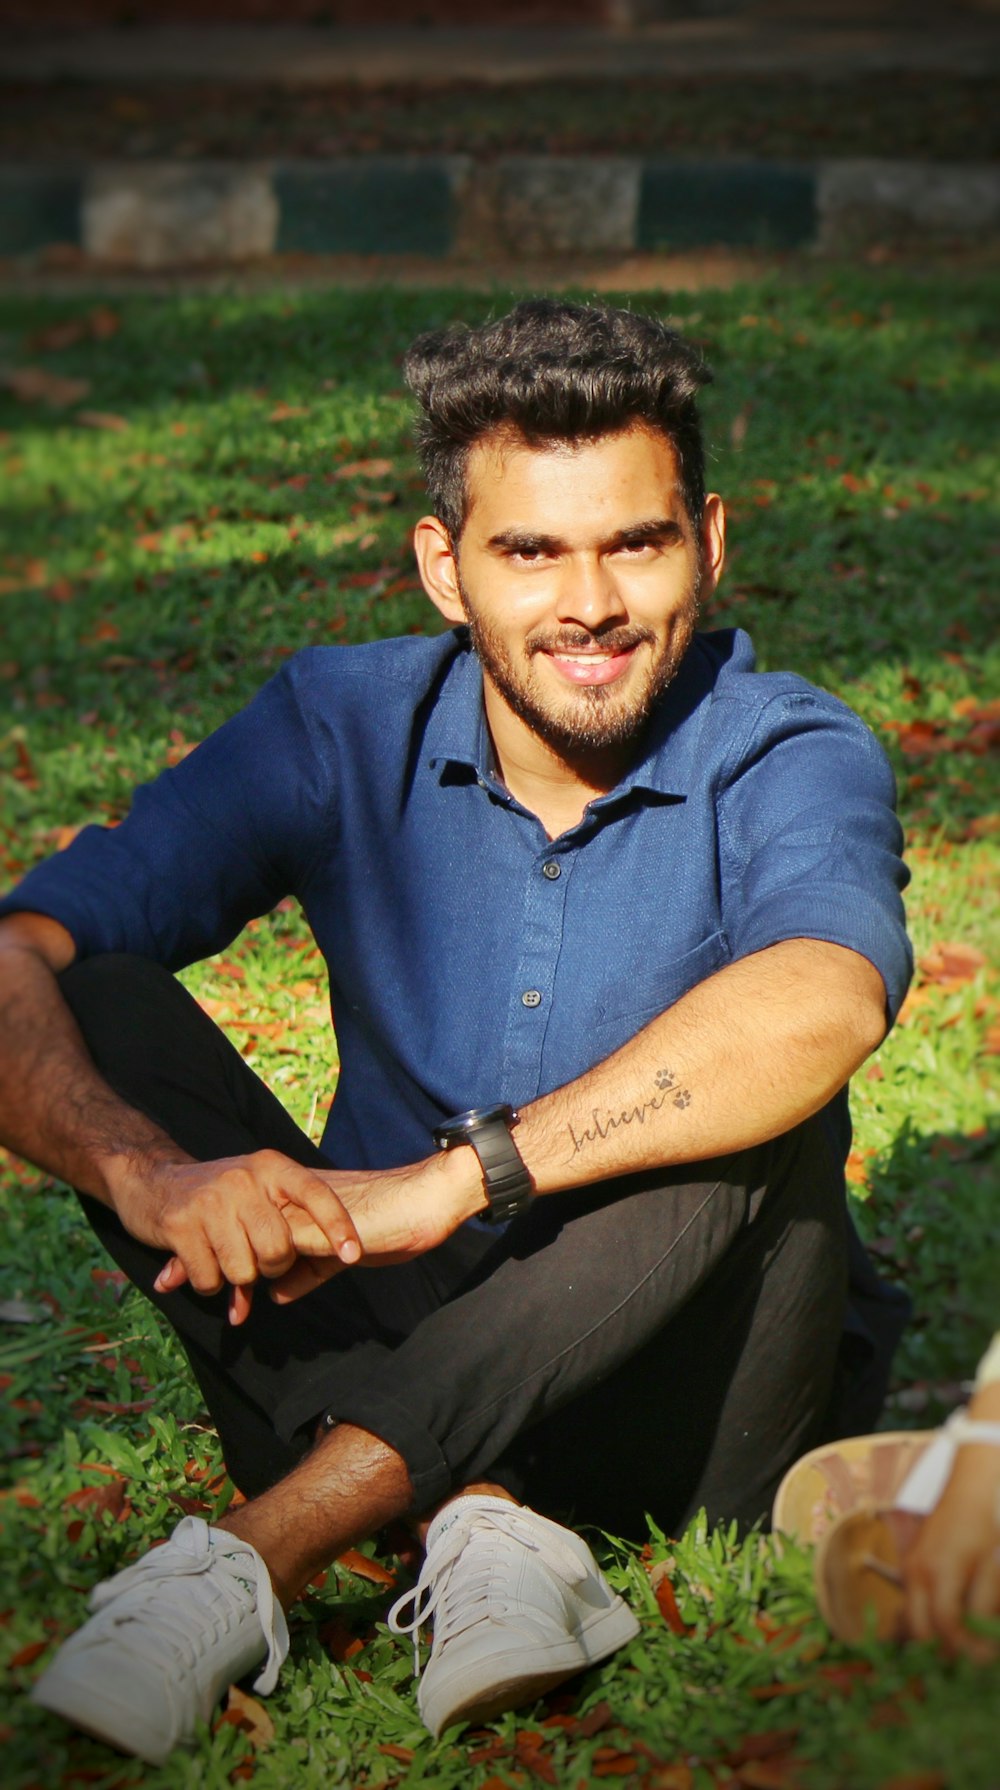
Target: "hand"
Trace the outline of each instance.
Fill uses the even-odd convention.
[[[113,1205],[126,1228],[140,1240],[173,1252],[154,1284],[158,1292],[171,1292],[187,1281],[201,1294],[216,1293],[227,1281],[232,1289],[229,1314],[231,1323],[241,1323],[250,1312],[250,1287],[262,1275],[273,1280],[289,1271],[303,1248],[327,1259],[328,1274],[359,1260],[362,1246],[352,1218],[324,1176],[274,1151],[265,1150],[212,1162],[164,1161],[143,1164],[140,1181],[117,1190]]]
[[[996,1647],[964,1626],[968,1616],[989,1617],[1000,1615],[1000,1447],[994,1444],[969,1442],[958,1449],[952,1471],[940,1501],[920,1527],[916,1541],[901,1559],[908,1635],[918,1639],[940,1638],[951,1652],[963,1651],[984,1662],[996,1657]],[[1000,1383],[984,1386],[969,1407],[969,1416],[988,1421],[1000,1421]]]
[[[273,1281],[271,1295],[278,1304],[292,1303],[349,1265],[384,1266],[412,1259],[444,1241],[465,1219],[485,1207],[481,1171],[472,1148],[462,1148],[399,1168],[373,1171],[304,1170],[271,1152],[222,1164],[190,1165],[192,1170],[243,1167],[267,1157],[321,1187],[323,1196],[350,1227],[342,1243],[320,1221],[320,1215],[303,1196],[281,1207],[290,1246],[285,1258],[258,1259],[257,1272],[248,1272],[245,1259],[240,1280],[225,1272],[233,1287],[229,1316],[234,1325],[243,1322],[251,1310],[252,1284],[261,1273]],[[187,1259],[178,1249],[155,1281],[158,1292],[174,1291],[189,1279],[198,1291],[215,1292],[221,1283],[217,1274],[210,1284],[200,1284],[189,1271]]]
[[[462,1147],[405,1167],[374,1171],[320,1171],[321,1177],[352,1217],[362,1246],[361,1266],[380,1267],[410,1260],[441,1244],[463,1221],[486,1208],[480,1164],[471,1147]],[[272,1297],[281,1305],[302,1297],[338,1271],[339,1264],[303,1246],[295,1263],[271,1288]]]

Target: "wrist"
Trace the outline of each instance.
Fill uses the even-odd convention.
[[[127,1223],[127,1214],[151,1198],[155,1184],[164,1171],[189,1164],[195,1160],[167,1138],[152,1140],[147,1144],[125,1147],[101,1156],[95,1164],[102,1191],[99,1195],[116,1213],[123,1223]]]
[[[481,1164],[474,1148],[468,1144],[462,1144],[438,1153],[433,1159],[444,1181],[449,1210],[454,1218],[456,1226],[473,1217],[481,1216],[489,1210]]]

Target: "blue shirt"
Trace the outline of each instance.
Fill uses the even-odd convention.
[[[807,935],[861,952],[882,973],[890,1017],[901,1002],[911,969],[900,892],[906,883],[891,771],[873,736],[841,702],[788,673],[756,674],[750,640],[739,631],[697,636],[626,778],[554,842],[496,778],[483,713],[481,672],[463,629],[432,639],[408,638],[303,651],[186,760],[137,791],[129,817],[117,829],[86,828],[67,850],[32,871],[0,910],[33,909],[63,922],[81,954],[134,951],[175,969],[222,949],[247,922],[290,894],[299,897],[327,964],[342,1068],[323,1148],[341,1166],[386,1167],[426,1157],[433,1125],[454,1112],[503,1100],[520,1105],[578,1076],[717,969],[780,940]]]

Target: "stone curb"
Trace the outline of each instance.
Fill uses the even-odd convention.
[[[64,244],[111,268],[157,269],[252,262],[275,253],[504,257],[671,251],[703,247],[852,249],[872,243],[995,238],[1000,224],[1000,165],[855,160],[797,163],[710,159],[508,155],[484,162],[469,156],[371,155],[269,163],[199,162],[119,162],[74,169],[41,165],[0,168],[0,256],[30,255]]]

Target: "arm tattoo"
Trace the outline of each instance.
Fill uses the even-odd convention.
[[[591,1109],[590,1123],[577,1131],[571,1122],[568,1128],[573,1157],[595,1142],[605,1140],[612,1132],[634,1124],[643,1125],[647,1117],[657,1112],[669,1102],[678,1109],[684,1109],[690,1104],[692,1096],[689,1089],[682,1086],[672,1070],[663,1067],[654,1076],[656,1092],[650,1094],[643,1103],[615,1113],[606,1112],[602,1118],[598,1108]]]

